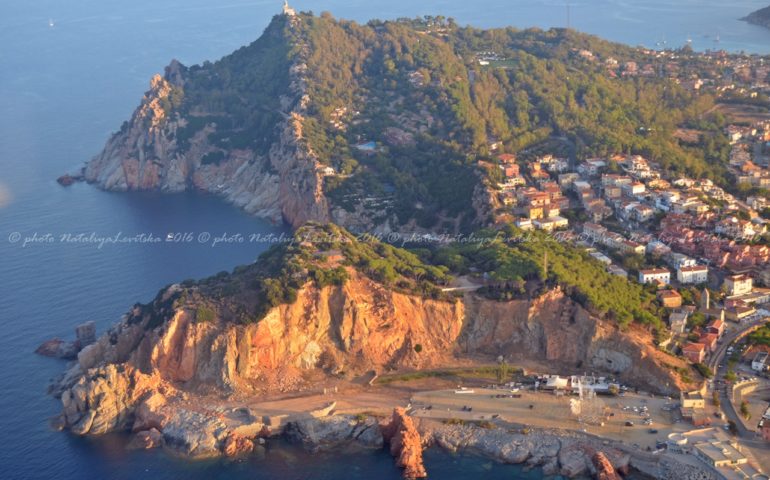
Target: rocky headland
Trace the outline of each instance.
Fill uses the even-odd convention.
[[[177,114],[172,119],[162,106],[175,89],[184,88],[187,69],[175,60],[167,67],[164,76],[156,75],[151,81],[149,89],[131,118],[120,131],[111,136],[102,152],[88,162],[78,175],[61,177],[68,182],[81,178],[102,188],[115,191],[152,190],[174,193],[192,189],[216,194],[252,214],[278,222],[284,221],[296,227],[310,220],[327,221],[329,217],[325,198],[321,190],[320,164],[303,145],[302,120],[305,107],[302,74],[303,69],[300,58],[290,68],[291,75],[285,95],[281,96],[280,117],[272,143],[263,153],[250,148],[233,149],[224,154],[210,143],[210,135],[218,131],[215,123],[208,124],[182,144],[179,133],[199,118],[208,118],[211,112],[196,111],[191,119]],[[211,155],[226,155],[218,162],[208,161]]]
[[[757,10],[744,17],[740,19],[749,23],[767,28],[770,28],[770,6]]]
[[[623,329],[592,315],[557,287],[534,298],[498,302],[470,292],[461,296],[445,294],[414,281],[405,270],[393,281],[398,288],[386,286],[368,272],[352,265],[350,256],[369,256],[365,263],[377,264],[397,252],[393,247],[360,243],[337,227],[310,226],[298,231],[297,245],[271,250],[255,264],[197,282],[172,285],[161,290],[151,304],[134,306],[115,326],[77,353],[77,362],[54,384],[53,393],[61,398],[62,412],[53,423],[78,435],[99,435],[111,432],[133,432],[133,448],[164,447],[188,457],[241,456],[258,449],[260,440],[281,434],[314,450],[334,447],[345,441],[379,449],[385,443],[410,478],[424,476],[420,445],[435,444],[449,449],[469,448],[512,463],[527,462],[575,477],[592,468],[607,469],[601,457],[592,464],[592,452],[581,450],[581,462],[570,460],[568,442],[551,434],[535,445],[532,437],[518,432],[513,438],[506,430],[432,426],[429,436],[405,410],[396,410],[386,425],[368,415],[333,415],[335,404],[289,415],[263,406],[262,400],[285,396],[301,396],[329,380],[362,386],[371,375],[492,362],[500,355],[510,360],[541,361],[562,372],[578,373],[585,368],[614,375],[627,383],[668,395],[684,385],[669,363],[682,367],[682,362],[654,349],[650,332],[635,325]],[[331,246],[322,234],[334,233],[341,242]],[[424,279],[423,266],[412,264]]]
[[[457,425],[415,418],[408,409],[396,408],[390,416],[336,414],[334,403],[290,415],[262,405],[271,399],[304,395],[314,386],[333,381],[363,386],[382,373],[411,373],[447,367],[488,364],[499,358],[537,363],[560,373],[605,372],[632,386],[671,396],[683,388],[687,363],[654,348],[655,325],[637,314],[642,302],[616,316],[614,305],[597,308],[573,278],[572,284],[542,267],[535,252],[500,252],[502,267],[515,273],[492,282],[500,296],[447,292],[448,266],[424,263],[416,254],[378,242],[363,246],[332,222],[360,232],[465,232],[489,224],[502,205],[496,182],[484,169],[497,136],[520,137],[506,128],[488,137],[493,125],[515,124],[503,109],[477,106],[478,84],[497,85],[492,99],[513,93],[478,69],[460,35],[433,34],[398,22],[363,25],[295,12],[275,17],[259,40],[215,62],[190,67],[173,60],[162,75],[155,75],[135,112],[80,171],[58,178],[64,187],[82,179],[106,190],[201,191],[217,195],[252,214],[291,225],[298,234],[291,246],[268,251],[258,262],[196,282],[190,281],[164,287],[150,303],[134,305],[117,324],[97,340],[69,342],[53,339],[40,347],[40,354],[76,360],[50,390],[61,399],[62,411],[52,424],[80,436],[130,432],[130,448],[162,448],[191,458],[251,456],[277,435],[315,451],[351,446],[388,449],[407,478],[424,478],[423,449],[434,445],[451,451],[466,449],[503,462],[542,468],[545,473],[614,480],[639,458],[639,469],[665,479],[709,478],[702,473],[573,432],[532,430],[500,421]],[[576,62],[565,46],[572,32],[554,32],[514,42],[523,53],[529,45],[555,65]],[[618,278],[602,278],[589,288],[617,287]],[[571,262],[590,261],[571,250]],[[307,232],[326,238],[308,240]]]

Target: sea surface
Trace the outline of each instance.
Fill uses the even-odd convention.
[[[207,276],[254,260],[269,244],[249,241],[250,234],[285,234],[285,227],[249,217],[215,198],[201,195],[120,194],[103,192],[82,183],[66,189],[55,184],[56,176],[74,169],[100,149],[106,139],[134,110],[151,77],[175,57],[187,65],[218,57],[256,39],[280,6],[281,1],[216,0],[1,0],[0,5],[0,432],[0,479],[285,479],[401,478],[388,455],[382,452],[311,456],[286,445],[271,446],[263,458],[240,462],[185,462],[158,452],[125,452],[120,434],[92,441],[49,430],[47,419],[59,411],[59,403],[45,394],[48,381],[63,370],[64,363],[32,354],[39,343],[52,337],[72,338],[74,326],[93,319],[101,333],[119,319],[132,303],[150,301],[161,287],[179,280]],[[478,27],[565,26],[568,18],[571,27],[634,45],[682,46],[689,37],[694,48],[770,53],[770,31],[735,20],[765,4],[768,0],[587,0],[566,2],[562,0],[432,0],[297,0],[293,6],[361,21],[438,13]],[[427,457],[428,470],[438,479],[490,478],[540,478],[541,474],[468,456],[455,457],[432,450]],[[239,233],[245,241],[231,241]]]

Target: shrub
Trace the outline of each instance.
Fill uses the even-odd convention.
[[[210,307],[206,306],[200,306],[196,309],[195,316],[195,321],[199,323],[208,323],[213,321],[216,317],[216,313]]]
[[[706,365],[702,363],[698,363],[694,365],[695,368],[704,378],[709,379],[713,377],[713,372],[711,368],[710,368]]]

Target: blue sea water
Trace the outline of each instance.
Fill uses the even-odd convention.
[[[256,38],[281,6],[279,0],[68,0],[3,0],[0,4],[0,429],[4,446],[0,447],[0,479],[231,479],[325,479],[340,478],[395,479],[401,475],[385,452],[311,456],[285,445],[269,449],[264,459],[241,462],[185,462],[158,452],[125,452],[121,435],[92,440],[50,431],[46,419],[59,411],[58,402],[44,394],[48,380],[62,371],[63,363],[32,354],[39,343],[54,336],[71,337],[75,324],[94,319],[101,333],[136,301],[149,301],[162,286],[182,279],[206,276],[254,260],[268,245],[248,241],[249,234],[286,232],[285,227],[249,217],[217,199],[199,195],[121,194],[102,192],[82,183],[64,190],[53,181],[59,174],[75,168],[100,149],[107,136],[132,112],[152,75],[175,57],[187,65],[217,58]],[[665,39],[668,46],[681,45],[690,36],[696,49],[722,48],[770,54],[770,31],[735,20],[764,4],[767,0],[570,0],[570,24],[575,28],[627,43],[651,46]],[[440,13],[477,26],[564,26],[567,17],[565,0],[432,0],[296,0],[294,7],[359,20]],[[431,451],[426,460],[434,478],[540,478],[540,474],[467,456],[454,457]],[[83,243],[76,235],[100,237],[151,235],[157,243]],[[212,245],[214,239],[243,234],[246,242]],[[165,242],[168,232],[190,234],[191,242]],[[209,235],[207,242],[198,242],[202,233]]]

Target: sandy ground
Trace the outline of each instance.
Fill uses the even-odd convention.
[[[644,448],[654,449],[656,440],[664,440],[669,433],[693,428],[678,417],[678,412],[672,408],[676,401],[654,396],[629,393],[622,397],[597,396],[594,400],[584,403],[582,416],[572,414],[570,402],[575,396],[560,396],[545,392],[520,391],[521,398],[494,398],[500,394],[511,394],[510,390],[486,388],[462,382],[475,393],[456,394],[456,379],[427,378],[370,387],[347,384],[338,386],[337,391],[327,387],[327,392],[267,400],[252,398],[230,399],[227,406],[233,408],[247,406],[255,413],[263,415],[299,415],[325,407],[331,402],[336,402],[335,411],[339,413],[371,413],[385,416],[390,414],[394,406],[412,406],[414,415],[439,419],[490,420],[494,418],[537,428],[560,428],[583,431]],[[643,423],[647,416],[653,421],[649,426]],[[472,407],[472,411],[462,411],[465,406]],[[626,421],[633,422],[634,426],[625,426]],[[650,433],[653,428],[658,433]],[[723,423],[715,418],[717,424]],[[430,410],[423,408],[431,405]]]
[[[654,450],[656,441],[664,441],[670,433],[688,431],[695,427],[681,419],[675,406],[679,400],[645,394],[626,393],[622,396],[599,396],[583,403],[581,415],[574,413],[570,402],[578,397],[556,395],[550,392],[519,391],[514,393],[509,389],[492,388],[489,379],[459,376],[449,378],[431,377],[371,386],[363,385],[359,382],[334,382],[318,384],[311,390],[290,396],[252,397],[207,399],[198,397],[186,406],[198,410],[209,410],[206,405],[217,405],[216,410],[225,416],[232,416],[226,411],[248,406],[254,414],[272,416],[302,416],[336,402],[335,412],[345,414],[363,413],[388,416],[395,406],[411,406],[413,415],[436,419],[460,419],[468,421],[499,420],[535,428],[555,428],[581,431],[641,448]],[[763,390],[749,396],[754,418],[761,415],[770,397],[770,390]],[[770,448],[763,445],[759,448],[743,448],[746,452],[754,457],[765,471],[770,471]],[[707,399],[707,412],[712,418],[712,426],[721,428],[725,422],[712,414],[716,410]],[[468,393],[455,393],[461,387],[458,383],[464,385]],[[651,424],[645,424],[646,417],[652,420]]]
[[[455,418],[467,420],[485,420],[499,417],[503,420],[537,428],[561,428],[582,431],[645,448],[655,449],[656,440],[664,440],[669,433],[689,429],[672,408],[676,402],[665,398],[628,394],[623,397],[598,396],[583,402],[580,415],[573,414],[571,400],[578,401],[576,396],[558,396],[552,393],[520,391],[521,398],[495,398],[501,394],[510,395],[510,390],[490,389],[473,389],[473,393],[458,394],[453,390],[442,390],[419,393],[413,396],[413,404],[417,409],[415,415],[436,418]],[[653,422],[645,426],[644,421],[648,416]],[[471,412],[461,410],[463,406],[472,407]],[[626,422],[632,422],[634,426],[626,426]],[[653,428],[658,433],[650,433]]]
[[[736,407],[739,407],[741,401],[745,399],[748,403],[751,416],[749,420],[745,421],[746,426],[755,431],[759,420],[767,409],[770,404],[770,383],[765,383],[762,388],[744,396],[736,395]]]

